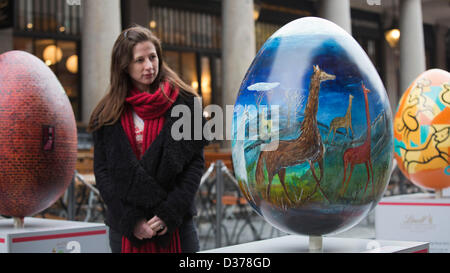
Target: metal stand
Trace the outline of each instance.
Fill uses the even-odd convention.
[[[435,197],[436,199],[440,199],[443,198],[443,190],[436,190],[435,193]]]
[[[309,236],[309,252],[316,253],[321,253],[323,249],[323,237],[321,236]]]
[[[223,189],[223,180],[222,169],[223,163],[220,159],[216,163],[216,178],[217,176],[216,185],[216,248],[217,248],[221,247],[221,243],[222,235],[221,231],[222,223],[222,215],[223,207],[222,203]]]
[[[24,218],[22,217],[13,217],[14,224],[14,228],[17,229],[25,228],[24,227]]]
[[[67,209],[67,219],[70,220],[74,220],[75,212],[74,200],[75,184],[75,173],[74,175],[71,182],[68,187],[67,191],[68,195],[68,199],[67,204],[68,202]]]

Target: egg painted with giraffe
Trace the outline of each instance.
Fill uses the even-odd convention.
[[[239,91],[235,105],[232,124],[232,151],[235,174],[242,192],[254,209],[275,227],[289,233],[317,236],[335,234],[351,228],[366,216],[376,205],[381,198],[389,181],[393,155],[393,137],[392,114],[384,86],[377,72],[366,53],[350,35],[332,22],[314,17],[306,17],[291,22],[274,33],[260,49],[247,72]]]

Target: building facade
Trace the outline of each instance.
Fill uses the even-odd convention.
[[[27,51],[42,59],[55,73],[65,89],[72,104],[77,121],[86,124],[93,107],[107,89],[108,71],[98,77],[105,80],[93,87],[84,83],[100,81],[92,76],[95,69],[107,70],[109,61],[102,42],[112,48],[111,39],[103,39],[104,32],[110,32],[112,38],[122,29],[137,23],[149,28],[162,40],[165,60],[183,79],[201,94],[205,106],[209,104],[225,105],[230,99],[223,95],[236,87],[226,85],[233,80],[227,76],[234,64],[245,68],[267,38],[286,23],[303,16],[320,16],[333,20],[347,19],[345,13],[338,12],[330,0],[279,1],[273,0],[245,0],[241,1],[223,0],[199,0],[193,1],[171,0],[98,0],[94,1],[70,0],[0,0],[0,53],[13,49]],[[386,87],[394,110],[403,91],[401,82],[402,74],[400,68],[402,64],[401,46],[391,47],[385,39],[385,32],[396,24],[401,26],[402,19],[412,12],[402,14],[407,7],[406,2],[418,2],[418,7],[425,18],[418,23],[424,28],[418,30],[410,27],[410,31],[423,31],[423,41],[425,69],[436,67],[447,70],[450,65],[450,36],[446,22],[425,22],[433,10],[429,8],[430,2],[447,5],[447,1],[431,0],[423,1],[415,0],[379,1],[379,6],[372,6],[378,1],[344,0],[338,8],[348,10],[350,25],[345,27],[361,45],[376,67]],[[240,27],[251,25],[250,31],[254,29],[253,43],[247,60],[239,65],[234,54],[227,51],[226,46],[236,47],[239,41],[231,41],[236,30],[232,24],[235,20]],[[252,9],[251,20],[242,25],[243,18],[233,17],[233,7],[231,3]],[[92,31],[93,27],[97,26],[108,19],[102,30]],[[95,59],[95,53],[103,50],[102,58]],[[241,43],[240,52],[249,46]],[[96,17],[96,22],[89,21],[87,17]],[[102,6],[96,11],[92,6]],[[118,26],[108,26],[116,21]],[[327,18],[339,16],[344,13],[340,18]]]
[[[3,52],[14,49],[26,51],[42,59],[56,75],[66,91],[74,111],[77,120],[80,120],[81,102],[81,81],[79,64],[79,60],[81,45],[81,20],[82,16],[80,6],[70,4],[66,1],[30,1],[26,0],[6,1],[0,1],[0,33],[1,39],[0,51]]]

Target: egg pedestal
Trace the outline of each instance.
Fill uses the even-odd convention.
[[[243,194],[253,208],[273,226],[285,232],[311,236],[310,246],[321,245],[321,236],[336,234],[349,229],[361,221],[377,205],[387,186],[392,165],[393,143],[392,114],[383,83],[366,53],[350,35],[334,23],[320,18],[306,17],[291,22],[274,33],[260,49],[247,72],[236,99],[232,124],[232,155],[235,174]]]

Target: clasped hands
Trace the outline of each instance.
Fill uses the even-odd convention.
[[[168,232],[167,231],[167,227],[163,221],[159,218],[159,217],[155,216],[154,217],[147,221],[148,220],[143,219],[138,222],[135,227],[134,232],[135,237],[141,240],[144,239],[149,239],[157,235],[163,235]]]

